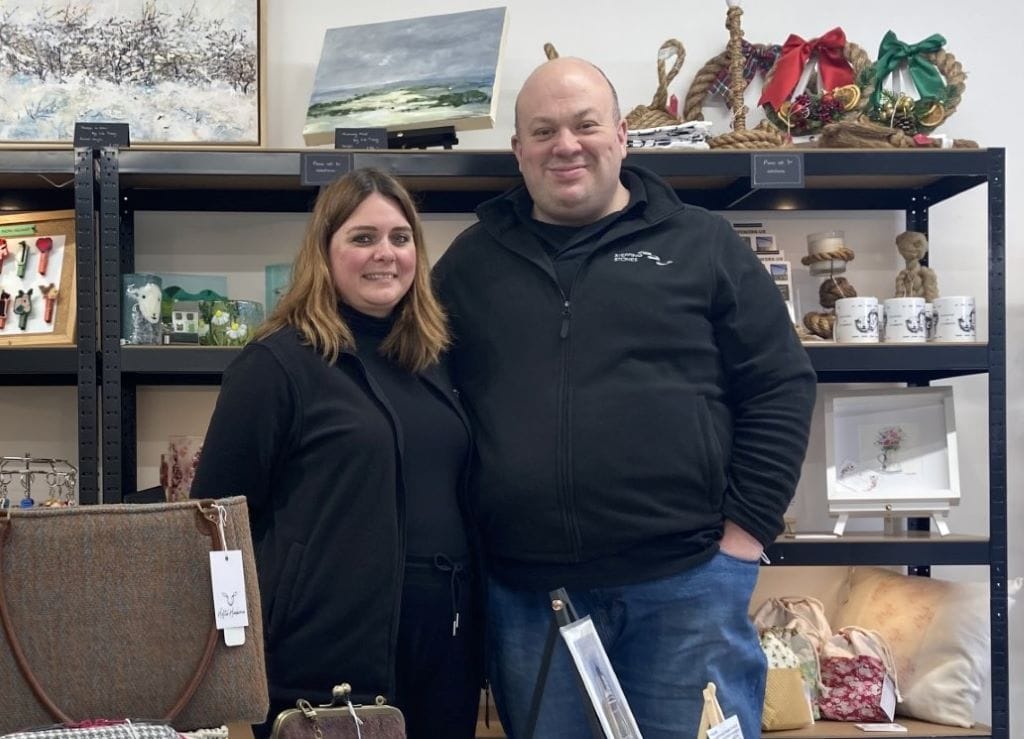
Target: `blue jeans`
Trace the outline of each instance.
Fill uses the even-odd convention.
[[[717,685],[717,696],[725,716],[738,715],[745,738],[756,739],[759,735],[767,664],[747,612],[758,572],[758,563],[740,560],[720,552],[702,566],[667,578],[625,586],[568,591],[578,616],[591,616],[644,739],[695,738],[703,706],[703,689],[709,681]],[[532,695],[553,614],[547,592],[511,589],[492,578],[488,587],[489,674],[500,719],[510,739],[524,739]],[[592,739],[567,647],[559,637],[551,661],[535,735],[536,739]]]

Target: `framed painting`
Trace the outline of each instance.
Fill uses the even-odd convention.
[[[127,122],[132,145],[202,145],[259,147],[265,144],[264,0],[159,0],[8,0],[0,6],[0,36],[4,52],[0,54],[0,145],[71,144],[76,122]]]
[[[841,535],[849,516],[932,516],[940,533],[949,533],[946,518],[951,507],[960,503],[960,490],[957,438],[952,388],[948,387],[827,391],[825,401],[826,469],[829,513],[840,518],[834,532]]]
[[[303,133],[307,145],[334,143],[335,128],[384,128],[397,131],[450,125],[458,129],[493,128],[497,105],[499,68],[506,28],[506,7],[495,8],[328,29],[325,35]]]
[[[74,210],[0,215],[0,347],[74,345],[77,311]]]

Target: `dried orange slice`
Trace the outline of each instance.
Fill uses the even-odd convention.
[[[945,116],[944,106],[940,102],[935,102],[926,112],[919,117],[919,122],[921,126],[931,127],[939,125],[944,120]]]
[[[856,84],[851,84],[835,88],[832,92],[832,97],[842,105],[844,111],[854,110],[860,101],[861,95],[860,89]]]

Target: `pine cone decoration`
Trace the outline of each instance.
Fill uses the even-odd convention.
[[[913,135],[917,133],[917,122],[912,114],[907,114],[897,114],[893,121],[893,127],[899,129],[908,135]]]

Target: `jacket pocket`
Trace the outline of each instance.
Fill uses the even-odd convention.
[[[305,547],[299,544],[291,544],[288,549],[284,564],[280,572],[273,594],[270,608],[268,613],[267,630],[268,639],[273,638],[277,631],[287,623],[292,599],[305,550]]]
[[[656,388],[647,387],[625,388],[620,386],[602,396],[574,398],[574,429],[581,430],[573,435],[573,488],[576,510],[585,536],[594,537],[594,546],[611,548],[610,538],[622,537],[633,541],[641,532],[649,536],[707,529],[718,524],[725,478],[722,450],[707,402],[703,396],[674,387]]]

